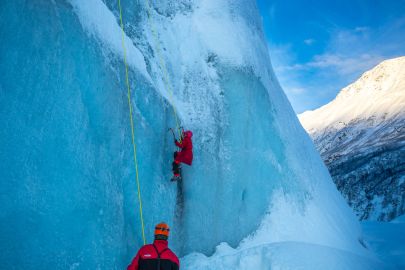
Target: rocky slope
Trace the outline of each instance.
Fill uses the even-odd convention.
[[[404,200],[405,196],[405,57],[399,57],[381,63],[371,70],[365,73],[355,82],[342,90],[332,102],[316,110],[305,112],[299,116],[301,123],[314,140],[315,144],[326,164],[338,188],[344,195],[360,219],[377,220],[390,220],[405,212]]]

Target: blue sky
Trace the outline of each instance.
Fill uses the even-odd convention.
[[[308,110],[317,108],[331,101],[341,89],[357,79],[361,74],[385,59],[405,55],[405,0],[352,0],[326,1],[272,0],[257,0],[258,5],[263,19],[265,33],[274,70],[295,111],[299,113]]]

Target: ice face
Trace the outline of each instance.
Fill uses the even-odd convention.
[[[301,226],[308,227],[304,240],[346,249],[357,250],[359,230],[353,214],[338,194],[312,143],[299,124],[272,71],[259,17],[254,1],[159,1],[151,3],[122,1],[130,84],[134,109],[136,149],[147,241],[153,240],[153,226],[164,220],[172,227],[170,244],[180,256],[194,251],[211,254],[219,243],[225,241],[234,247],[260,225],[264,216],[269,216],[271,233],[266,241],[283,241],[299,238]],[[86,0],[45,2],[8,1],[1,4],[0,14],[3,22],[0,26],[2,40],[0,54],[0,115],[3,127],[0,132],[0,176],[2,180],[1,243],[1,261],[5,268],[45,269],[52,267],[63,269],[123,269],[142,244],[141,230],[126,90],[118,7],[116,1]],[[178,184],[169,183],[174,141],[167,129],[175,126],[173,107],[185,129],[193,130],[194,158],[193,167],[183,166],[184,181]],[[284,217],[283,211],[270,210],[277,192],[291,198],[289,212],[297,214],[294,220]]]

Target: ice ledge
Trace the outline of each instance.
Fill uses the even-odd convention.
[[[330,247],[310,243],[300,242],[277,242],[279,243],[263,244],[258,246],[240,250],[231,248],[225,242],[218,246],[217,251],[213,256],[207,257],[198,253],[194,253],[187,256],[182,259],[184,269],[205,270],[211,269],[220,270],[225,270],[232,269],[236,270],[257,269],[275,269],[279,270],[288,269],[296,269],[307,270],[324,269],[335,270],[350,269],[354,270],[393,269],[384,264],[376,258],[362,256],[351,252]]]

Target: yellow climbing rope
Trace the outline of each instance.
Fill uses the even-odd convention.
[[[133,117],[133,110],[131,100],[131,93],[129,81],[128,68],[126,52],[125,39],[125,35],[122,14],[121,2],[122,1],[118,0],[119,11],[120,15],[120,23],[122,35],[122,43],[124,60],[128,103],[131,128],[133,150],[134,154],[134,161],[136,176],[139,206],[140,218],[141,222],[142,236],[144,245],[146,244],[146,240],[145,236],[144,227],[143,210],[142,205],[141,192],[139,178],[138,166],[136,150],[135,133]],[[173,93],[172,89],[170,85],[169,76],[164,60],[162,56],[156,31],[153,22],[151,18],[151,9],[150,5],[149,0],[145,0],[147,9],[148,16],[148,23],[154,38],[155,46],[157,54],[159,58],[159,62],[161,70],[163,70],[164,79],[163,80],[164,84],[169,93],[170,101],[176,123],[176,127],[179,133],[179,138],[181,138],[181,134],[179,122],[176,110],[173,103]]]
[[[154,38],[155,47],[159,60],[160,67],[163,71],[164,78],[163,83],[164,81],[165,86],[169,93],[170,101],[176,123],[176,128],[179,134],[179,138],[181,139],[181,134],[179,122],[175,107],[174,108],[173,97],[173,92],[170,84],[168,71],[167,70],[165,62],[161,53],[161,51],[157,34],[155,28],[155,26],[151,17],[151,9],[149,0],[145,0],[146,5],[147,9],[147,15],[149,27],[151,31]]]
[[[120,0],[118,0],[119,9],[120,15],[120,22],[122,33],[122,44],[124,57],[124,61],[126,78],[127,94],[129,110],[130,119],[132,136],[132,141],[134,156],[134,161],[136,176],[138,195],[139,207],[141,224],[143,243],[146,244],[145,234],[144,229],[144,224],[142,204],[140,185],[139,178],[137,158],[136,152],[135,133],[134,131],[133,112],[131,100],[131,92],[129,83],[128,68],[126,57],[125,36],[122,16],[122,12]]]

